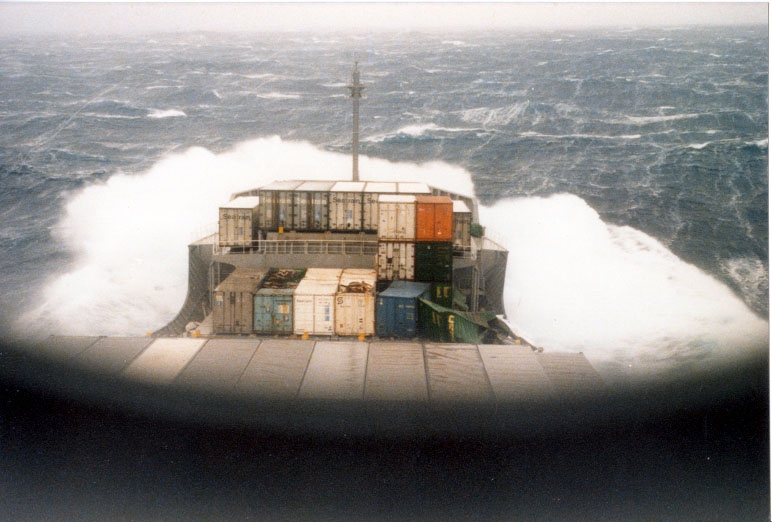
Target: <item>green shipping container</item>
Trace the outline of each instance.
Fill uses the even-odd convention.
[[[453,265],[453,242],[421,242],[415,244],[415,273],[414,280],[424,282],[439,282],[452,283]]]
[[[419,322],[423,335],[435,342],[479,344],[483,342],[486,333],[489,327],[488,323],[495,318],[495,312],[487,312],[475,313],[459,311],[455,311],[432,302],[421,297],[418,302]]]

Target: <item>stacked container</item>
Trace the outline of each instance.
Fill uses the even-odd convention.
[[[453,202],[448,196],[419,196],[415,197],[416,216],[415,221],[415,239],[419,242],[423,241],[432,242],[448,242],[453,240]]]
[[[335,182],[331,181],[306,181],[295,189],[292,207],[292,229],[299,231],[317,232],[329,230],[329,193]]]
[[[377,278],[376,271],[372,269],[350,269],[343,270],[340,279],[338,292],[335,297],[335,334],[340,336],[373,335],[375,331],[375,291]]]
[[[253,241],[257,239],[257,232],[259,197],[238,197],[219,208],[219,247],[247,247],[253,245]]]
[[[375,327],[377,336],[411,338],[418,334],[418,299],[429,290],[430,285],[426,283],[403,281],[393,281],[388,288],[379,294],[376,300],[376,323]]]
[[[385,195],[381,194],[378,199],[379,224],[378,229],[378,254],[377,267],[379,280],[413,280],[415,276],[415,222],[416,214],[415,195]]]
[[[293,216],[294,190],[304,182],[292,180],[294,181],[278,181],[270,184],[259,189],[258,194],[260,198],[260,204],[258,214],[258,224],[260,229],[266,231],[279,231],[290,230],[293,226]]]
[[[342,269],[329,269],[309,268],[305,276],[296,289],[293,295],[294,333],[298,335],[308,334],[313,335],[332,335],[334,331],[335,294],[337,293]]]
[[[329,195],[329,229],[332,231],[349,231],[358,232],[363,229],[363,207],[365,182],[338,181],[331,187]]]
[[[367,182],[363,192],[363,230],[367,232],[374,232],[378,231],[379,225],[379,197],[382,195],[397,193],[397,184],[392,182]]]
[[[467,204],[459,200],[453,200],[453,244],[455,249],[464,250],[469,250],[471,247],[471,234],[472,214]]]
[[[266,272],[258,270],[245,268],[238,268],[215,288],[213,299],[213,328],[216,333],[247,334],[253,331],[253,305],[254,297],[262,283]]]
[[[293,299],[294,291],[305,274],[306,269],[281,269],[271,268],[254,298],[254,314],[253,329],[256,333],[290,335],[293,331]]]

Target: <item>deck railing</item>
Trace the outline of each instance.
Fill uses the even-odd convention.
[[[245,253],[254,254],[303,255],[367,255],[374,256],[378,254],[378,242],[375,238],[364,240],[342,240],[330,239],[314,240],[306,239],[258,240],[221,245],[219,241],[219,234],[215,233],[199,240],[208,244],[213,244],[215,254],[241,254]],[[453,253],[454,257],[466,259],[476,259],[478,249],[473,242],[472,246],[465,246],[454,245]]]

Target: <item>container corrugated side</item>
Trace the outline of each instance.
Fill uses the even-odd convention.
[[[412,281],[415,277],[415,250],[416,244],[412,242],[378,242],[377,273],[378,280],[403,280]]]
[[[419,281],[434,282],[452,282],[453,268],[453,244],[449,242],[420,242],[415,244],[415,280]]]
[[[293,296],[293,313],[294,333],[298,335],[306,334],[317,335],[332,335],[334,331],[334,300],[338,287],[338,281],[329,281],[310,279],[304,279],[298,286]]]
[[[218,229],[219,244],[221,247],[230,246],[242,247],[251,245],[256,236],[256,232],[259,206],[259,197],[241,197],[231,201],[219,208]]]
[[[454,302],[453,283],[437,282],[432,282],[430,290],[430,300],[435,303],[447,308],[453,308]]]
[[[414,241],[415,237],[416,223],[416,196],[410,195],[380,195],[378,199],[378,212],[379,218],[377,236],[379,241]]]
[[[375,287],[377,279],[376,271],[369,269],[345,269],[341,275],[338,292],[335,297],[335,334],[340,336],[371,335],[375,334]]]
[[[365,186],[365,182],[337,182],[331,189],[329,195],[329,229],[333,231],[359,231],[363,229],[363,214],[364,196],[363,191]]]
[[[426,196],[420,195],[416,197],[416,230],[415,237],[416,241],[451,241],[453,238],[453,203],[449,196]]]
[[[247,334],[253,331],[253,316],[254,296],[258,290],[265,275],[265,271],[242,268],[237,268],[221,283],[215,289],[213,295],[213,328],[216,333],[228,333]]]
[[[409,338],[415,337],[418,333],[418,298],[427,292],[430,284],[401,281],[394,281],[387,289],[376,297],[376,332],[378,336]]]

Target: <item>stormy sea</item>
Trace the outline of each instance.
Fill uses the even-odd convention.
[[[25,387],[6,369],[0,407],[0,463],[5,471],[0,506],[16,520],[768,520],[768,399],[764,368],[769,341],[768,148],[768,27],[737,27],[437,33],[157,34],[142,36],[6,36],[0,38],[0,326],[6,338],[44,341],[50,335],[142,336],[165,325],[179,310],[186,296],[188,244],[214,231],[218,207],[236,192],[283,179],[350,179],[352,112],[347,87],[356,61],[366,87],[360,110],[360,173],[364,180],[415,180],[477,197],[486,234],[509,249],[505,295],[506,318],[521,335],[546,351],[582,352],[609,383],[718,367],[742,369],[744,360],[760,361],[734,395],[710,380],[675,382],[671,398],[702,390],[707,398],[695,407],[673,405],[662,417],[637,419],[635,408],[618,408],[597,430],[568,404],[561,422],[573,430],[529,439],[464,437],[409,440],[353,438],[348,430],[336,439],[158,421],[159,412],[115,411],[36,384]],[[0,370],[11,359],[0,348]]]
[[[2,318],[7,330],[25,338],[55,334],[138,335],[158,329],[174,316],[186,297],[187,244],[213,230],[218,208],[233,193],[280,179],[350,179],[351,107],[346,86],[357,61],[366,87],[361,107],[362,179],[413,179],[477,196],[487,234],[510,249],[505,300],[508,320],[527,338],[546,349],[584,352],[597,367],[615,372],[648,373],[682,362],[726,357],[768,344],[768,65],[766,28],[734,28],[507,33],[322,35],[275,34],[269,35],[175,34],[144,37],[5,38],[0,53],[0,141],[0,245]]]

